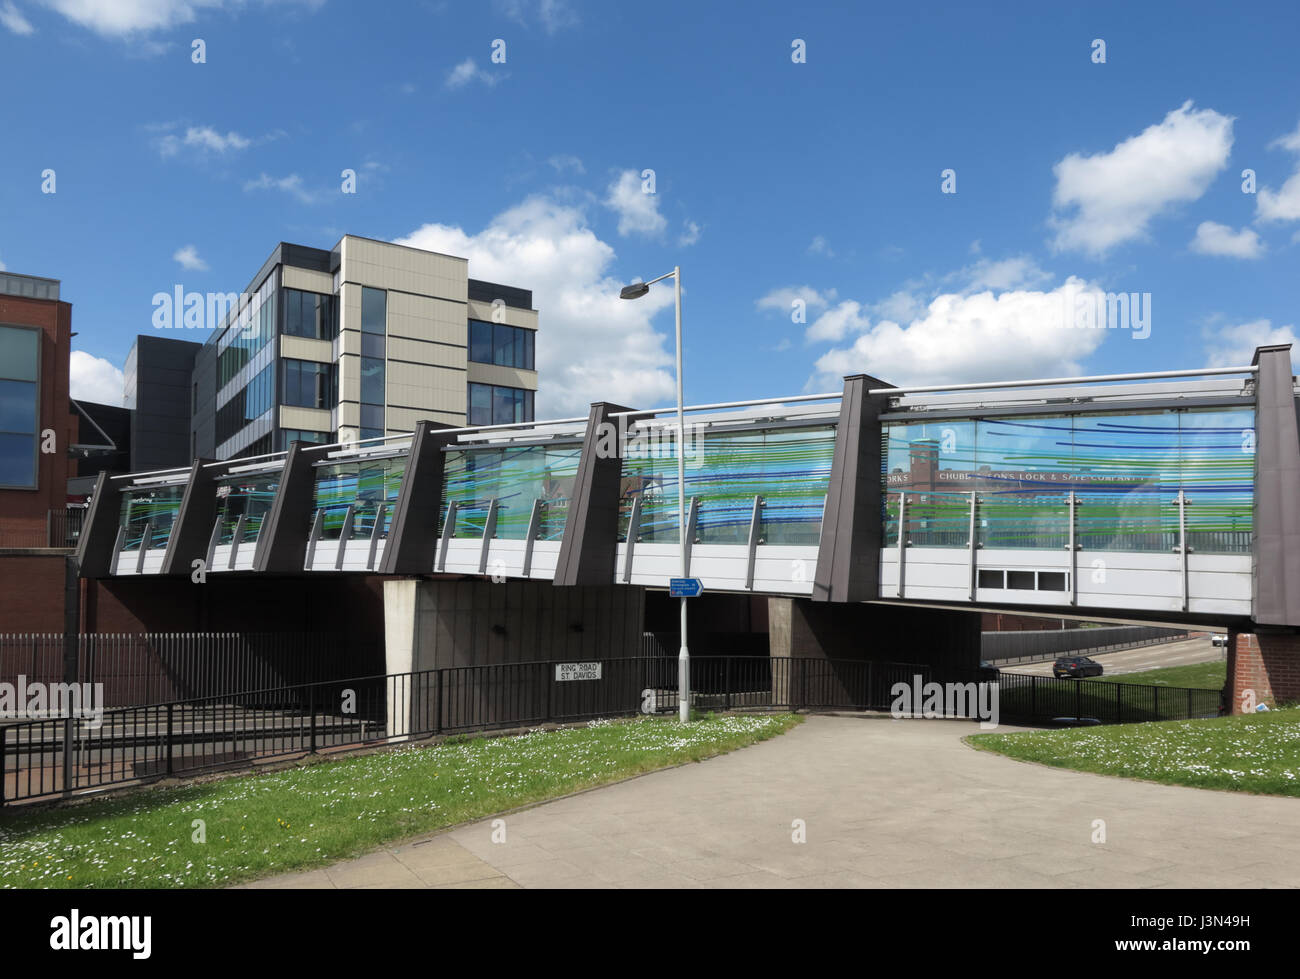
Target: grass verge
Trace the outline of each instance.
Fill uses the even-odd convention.
[[[1300,797],[1300,708],[1193,721],[1170,721],[1036,732],[970,735],[966,740],[975,748],[994,751],[1016,759],[1076,770],[1188,786]]]
[[[379,845],[684,762],[698,761],[782,734],[800,721],[788,715],[704,716],[684,727],[664,717],[594,722],[586,726],[510,737],[459,738],[429,747],[413,746],[257,775],[240,776],[204,784],[143,790],[130,796],[41,811],[0,813],[0,888],[210,887],[323,865],[363,853]]]
[[[1226,681],[1226,663],[1222,661],[1204,663],[1162,668],[1132,673],[1115,675],[1104,675],[1095,679],[1101,682],[1114,683],[1123,683],[1217,690],[1222,688]]]

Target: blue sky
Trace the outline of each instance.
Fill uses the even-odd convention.
[[[1291,341],[1298,318],[1300,240],[1300,5],[1091,3],[1079,11],[1037,3],[986,5],[663,2],[652,7],[567,0],[348,3],[343,0],[0,0],[0,76],[7,93],[0,185],[0,262],[12,271],[57,277],[74,309],[74,394],[110,401],[133,336],[149,330],[155,292],[240,290],[280,239],[327,248],[346,232],[468,255],[472,275],[532,288],[541,314],[539,415],[569,414],[600,398],[646,407],[672,401],[672,289],[663,285],[635,304],[616,299],[618,284],[683,266],[687,400],[697,402],[837,389],[841,374],[863,371],[899,384],[1243,364],[1257,343]],[[1067,329],[1066,296],[1136,292],[1150,329]],[[340,192],[344,168],[357,171],[357,194]],[[206,42],[206,64],[191,61],[193,39]],[[55,170],[55,194],[41,193],[44,170]],[[1242,193],[1244,169],[1255,171],[1256,193]],[[954,170],[956,193],[942,193],[946,169]],[[806,61],[791,60],[795,39],[805,42]],[[504,40],[505,63],[492,62],[495,40]],[[654,194],[644,193],[643,170],[654,170]]]

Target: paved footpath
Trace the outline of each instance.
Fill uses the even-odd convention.
[[[967,722],[813,715],[787,735],[704,762],[667,770],[506,816],[506,843],[493,843],[491,819],[383,850],[321,870],[270,878],[245,887],[682,887],[1251,887],[1300,886],[1300,799],[1255,796],[1144,783],[1046,768],[971,749],[959,739],[977,729]],[[806,843],[792,842],[794,820],[805,822]],[[1106,843],[1091,842],[1097,819],[1105,820]]]

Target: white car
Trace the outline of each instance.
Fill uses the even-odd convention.
[[[1228,638],[1225,634],[1213,634],[1211,637],[1212,646],[1227,646]]]

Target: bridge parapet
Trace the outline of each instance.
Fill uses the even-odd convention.
[[[83,539],[82,575],[182,574],[201,556],[213,572],[449,574],[662,587],[679,569],[678,495],[689,503],[688,560],[707,590],[815,597],[830,602],[907,601],[1078,611],[1143,611],[1300,627],[1300,443],[1288,347],[1261,348],[1251,367],[896,389],[864,375],[848,378],[842,392],[691,407],[685,444],[686,486],[678,487],[674,412],[597,404],[587,418],[458,429],[423,422],[415,434],[344,446],[295,445],[289,453],[102,480]]]

